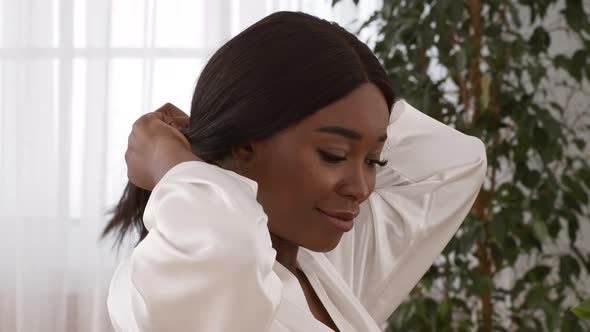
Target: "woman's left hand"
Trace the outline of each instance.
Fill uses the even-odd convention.
[[[128,146],[125,155],[127,166],[127,172],[130,182],[139,187],[150,191],[167,171],[179,163],[186,161],[203,161],[192,153],[190,144],[178,128],[188,126],[189,117],[173,105],[168,103],[154,112],[148,113],[140,117],[134,124],[128,140]]]

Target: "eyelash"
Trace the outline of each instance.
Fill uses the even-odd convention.
[[[335,164],[346,160],[346,158],[334,155],[321,150],[318,150],[323,159],[327,161],[328,162],[333,163]],[[382,167],[386,165],[388,162],[388,160],[379,160],[369,159],[369,164],[367,164],[371,167],[375,167],[375,165],[378,165]]]

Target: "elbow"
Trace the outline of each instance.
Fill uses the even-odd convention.
[[[484,175],[485,175],[485,171],[487,168],[487,152],[486,147],[484,143],[481,139],[477,138],[475,138],[477,141],[478,148],[477,149],[478,156],[481,161],[480,160],[481,167],[484,171]]]
[[[487,153],[486,148],[484,142],[480,139],[474,136],[470,136],[473,143],[473,147],[471,151],[473,151],[473,155],[475,159],[474,163],[474,167],[476,170],[476,175],[479,181],[480,186],[482,185],[485,179],[487,170]]]

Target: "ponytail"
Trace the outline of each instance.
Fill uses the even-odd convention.
[[[102,239],[111,233],[116,233],[116,244],[120,246],[126,235],[131,232],[135,231],[139,236],[137,244],[145,238],[148,232],[143,223],[143,214],[151,193],[150,191],[140,188],[129,182],[128,182],[119,201],[116,205],[110,212],[113,216],[103,230],[102,235]]]

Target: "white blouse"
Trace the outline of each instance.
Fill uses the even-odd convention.
[[[109,314],[117,332],[143,331],[280,332],[326,332],[333,331],[313,316],[297,278],[276,260],[267,226],[267,217],[256,199],[257,183],[236,173],[202,162],[176,164],[156,185],[145,208],[144,223],[150,233],[118,267],[111,282],[108,301]],[[330,252],[320,254],[300,247],[297,262],[340,331],[378,331],[427,270],[452,237],[470,210],[484,181],[487,165],[485,146],[478,138],[466,135],[420,112],[403,100],[394,104],[387,131],[388,136],[382,154],[389,164],[378,169],[375,190],[361,206],[353,230],[344,234],[338,246]]]

